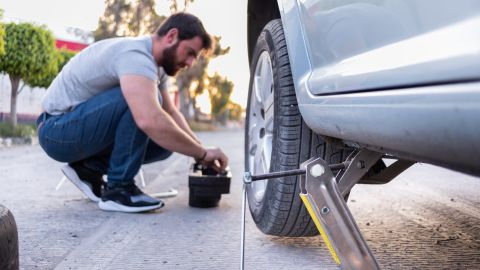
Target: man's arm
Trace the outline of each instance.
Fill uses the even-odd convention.
[[[183,115],[182,115],[180,111],[176,108],[171,100],[167,90],[163,89],[165,90],[160,91],[162,96],[163,102],[162,106],[165,111],[169,114],[181,129],[191,136],[194,140],[200,144],[202,144],[201,143],[189,126]]]
[[[162,109],[158,100],[158,95],[156,86],[154,81],[146,77],[138,75],[123,75],[120,80],[122,92],[132,114],[136,125],[151,139],[159,145],[168,150],[193,157],[197,160],[201,160],[202,164],[210,165],[219,171],[223,171],[228,164],[228,159],[219,148],[205,149],[188,134],[177,125],[170,115]],[[215,161],[219,162],[217,166]]]

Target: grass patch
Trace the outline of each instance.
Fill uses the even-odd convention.
[[[31,137],[35,135],[36,133],[36,129],[34,124],[18,124],[16,128],[14,128],[11,124],[7,123],[0,123],[0,137]]]
[[[191,129],[196,132],[203,131],[216,131],[217,129],[215,125],[211,123],[205,122],[189,121],[188,123]]]

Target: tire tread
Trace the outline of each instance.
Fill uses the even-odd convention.
[[[310,130],[303,120],[299,110],[291,72],[286,41],[284,35],[281,20],[277,19],[270,22],[266,25],[257,42],[251,67],[253,73],[255,69],[256,59],[265,48],[270,52],[275,90],[274,95],[274,126],[275,134],[272,144],[272,154],[270,171],[276,171],[297,169],[302,162],[314,156],[321,157],[329,163],[344,161],[343,150],[338,150]],[[249,203],[253,218],[258,228],[263,232],[270,235],[296,237],[318,235],[318,230],[300,199],[299,192],[298,177],[292,176],[283,178],[269,180],[264,199],[263,205],[258,213],[252,210],[252,205]],[[246,156],[245,165],[248,171],[248,161]],[[248,126],[248,111],[247,107],[247,128]],[[246,144],[248,136],[246,135]]]

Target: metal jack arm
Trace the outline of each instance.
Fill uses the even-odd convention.
[[[362,236],[345,202],[344,197],[350,190],[361,178],[382,156],[382,154],[366,150],[360,150],[353,158],[341,178],[338,184],[331,170],[326,162],[320,158],[308,160],[302,164],[301,169],[305,168],[307,174],[301,176],[300,181],[301,192],[300,196],[321,234],[335,261],[340,265],[342,269],[380,269],[374,257]]]

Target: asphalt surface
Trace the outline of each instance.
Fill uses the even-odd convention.
[[[238,269],[240,254],[241,180],[243,172],[243,134],[241,130],[199,134],[205,145],[217,145],[223,148],[230,158],[233,177],[230,194],[223,195],[219,207],[207,209],[192,208],[188,206],[188,194],[187,175],[191,159],[176,154],[164,162],[144,166],[147,192],[159,192],[174,188],[180,192],[177,197],[164,199],[166,206],[158,211],[146,214],[130,214],[106,212],[101,211],[96,204],[89,201],[70,183],[65,183],[57,192],[55,188],[61,177],[60,164],[48,158],[38,146],[23,146],[0,149],[0,203],[10,208],[16,219],[19,232],[21,269]],[[382,269],[480,269],[480,179],[424,164],[417,164],[389,184],[374,186],[356,186],[351,193],[349,206]],[[256,228],[248,213],[246,228],[246,254],[245,269],[337,269],[320,237],[300,238],[281,238],[264,235]]]

